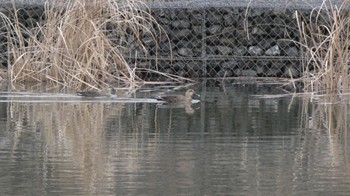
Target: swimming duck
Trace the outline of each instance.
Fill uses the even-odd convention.
[[[192,89],[188,89],[185,94],[186,95],[171,95],[157,96],[156,99],[160,101],[163,101],[169,103],[192,103],[192,96],[194,95],[201,96],[197,94],[196,94],[194,90]]]
[[[292,92],[299,93],[304,92],[303,87],[304,89],[304,85],[303,81],[299,80],[296,81],[287,83],[280,86],[276,87],[277,89],[281,89],[288,92]]]
[[[96,91],[92,90],[86,91],[77,92],[77,93],[79,96],[88,97],[109,97],[116,94],[116,90],[112,87],[110,88],[108,88],[108,92],[104,92]]]

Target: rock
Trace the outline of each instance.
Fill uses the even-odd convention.
[[[227,55],[231,53],[232,52],[232,48],[231,48],[227,46],[217,46],[218,52],[219,54],[223,55]]]
[[[269,17],[261,16],[257,16],[256,18],[255,16],[253,20],[251,20],[252,24],[253,27],[256,24],[260,25],[261,24],[272,24],[272,19]],[[265,25],[260,27],[264,27],[265,28],[269,26]]]
[[[189,48],[188,48],[182,47],[184,48],[179,48],[177,52],[177,54],[179,54],[181,56],[188,57],[192,57],[193,55],[193,51]]]
[[[288,47],[292,45],[293,45],[293,41],[285,39],[278,39],[277,41],[277,45],[281,48],[283,49]]]
[[[169,65],[174,69],[177,70],[183,70],[187,67],[185,63],[181,62],[176,62],[172,64]]]
[[[245,46],[240,46],[238,47],[234,47],[233,50],[233,54],[237,56],[242,56],[247,54],[248,50]]]
[[[266,50],[265,54],[269,56],[276,56],[280,55],[281,52],[278,46],[279,45],[276,45],[272,47],[267,50]]]
[[[220,39],[218,36],[208,36],[205,41],[207,42],[205,43],[209,46],[215,46],[219,45],[221,40]]]
[[[219,70],[216,75],[218,76],[216,77],[231,77],[233,74],[233,72],[229,70],[225,70],[221,69],[223,70]]]
[[[187,71],[181,70],[177,72],[176,75],[183,77],[187,77]]]
[[[218,54],[217,47],[215,46],[207,46],[206,49],[206,54],[209,55],[217,55]]]
[[[172,35],[173,33],[173,29],[170,28],[170,25],[163,25],[162,28],[162,33],[164,33],[164,32],[169,35]]]
[[[201,71],[203,68],[202,64],[199,64],[195,62],[190,61],[192,62],[188,62],[186,66],[187,68],[187,70],[192,70],[196,72]]]
[[[247,70],[242,70],[241,72],[241,76],[257,77],[255,76],[257,76],[257,72],[255,70],[249,69]]]
[[[169,44],[168,43],[164,43],[159,46],[158,47],[158,51],[159,51],[161,55],[170,55],[170,53],[171,49]]]
[[[188,45],[195,48],[201,48],[202,46],[202,41],[198,39],[194,39],[191,44]]]
[[[285,77],[289,77],[290,79],[290,77],[295,78],[299,77],[300,73],[296,68],[292,66],[287,66],[289,67],[286,67],[283,74]]]
[[[175,30],[170,34],[174,37],[177,37],[178,39],[182,39],[186,37],[190,37],[192,34],[191,30],[187,29],[184,29],[180,30]]]
[[[236,35],[235,38],[236,36],[239,40],[239,38],[243,38],[247,37],[247,33],[248,34],[246,30],[242,29],[236,29],[235,33],[236,31]]]
[[[263,54],[263,51],[260,47],[256,46],[252,46],[248,48],[248,53],[253,56],[259,56]]]
[[[256,68],[257,75],[263,75],[265,72],[265,67],[261,65],[257,65]]]
[[[208,28],[207,30],[210,35],[217,35],[221,33],[222,33],[223,27],[220,25],[213,25],[209,27]]]
[[[290,48],[286,48],[285,51],[284,51],[287,56],[298,57],[300,56],[299,53],[298,49],[295,47],[288,47]]]
[[[200,26],[194,26],[190,27],[192,28],[194,35],[195,36],[200,36],[202,33],[202,27]]]
[[[260,60],[256,63],[260,66],[262,66],[267,67],[271,65],[271,60]]]
[[[158,43],[167,44],[169,44],[169,40],[167,36],[166,36],[164,32],[162,32],[156,35],[155,36]],[[153,40],[153,36],[148,36],[151,37],[152,37]]]
[[[160,18],[164,18],[168,15],[167,14],[164,10],[160,10],[159,12],[153,14]]]
[[[222,24],[223,20],[223,15],[222,17],[221,13],[212,12],[208,12],[208,13],[206,18],[208,23],[212,25],[214,24],[214,25],[218,24]]]
[[[202,56],[202,49],[200,48],[193,48],[193,50],[194,56],[198,57]]]
[[[203,19],[204,21],[202,14],[193,14],[191,15],[190,16],[190,22],[191,24],[196,26],[197,24],[197,26],[202,24]]]
[[[275,26],[287,26],[286,22],[283,18],[279,17],[277,17],[272,20],[274,21],[272,21]],[[282,16],[284,15],[279,15]]]
[[[235,38],[233,37],[220,37],[220,45],[228,46],[231,47],[235,47],[236,43],[235,45]]]
[[[151,37],[146,37],[142,39],[143,42],[146,47],[154,47],[156,44],[155,40]]]
[[[270,38],[266,39],[264,39],[260,41],[259,42],[257,45],[258,46],[264,50],[266,50],[272,47],[272,46],[276,45],[276,43],[274,39]]]
[[[187,20],[176,20],[175,22],[174,20],[171,24],[173,28],[178,29],[186,29],[190,28],[191,25],[189,21]]]
[[[167,18],[159,17],[161,18],[157,18],[157,22],[160,24],[166,25],[170,24],[170,20]]]
[[[141,68],[150,68],[150,63],[148,62],[137,62],[136,67]],[[133,63],[131,63],[130,66],[135,66],[135,64]],[[115,67],[114,65],[113,67]]]
[[[237,21],[238,20],[234,19],[238,17],[231,14],[225,14],[223,17],[224,25],[227,26],[235,26],[237,22]]]
[[[168,68],[164,70],[164,73],[169,74],[175,74],[173,70],[169,68]]]
[[[235,40],[234,35],[235,31],[235,27],[231,27],[233,26],[229,27],[225,27],[223,28],[221,33],[219,34],[223,36],[221,37],[229,37],[233,40]]]
[[[248,12],[248,16],[251,17],[255,17],[263,15],[264,11],[264,9],[252,9]]]
[[[249,37],[245,37],[237,39],[237,41],[239,45],[250,46],[256,46],[258,43],[259,39],[256,37],[249,36],[251,37],[247,38]]]
[[[189,69],[188,74],[190,78],[194,78],[205,77],[202,71],[203,70],[194,71],[196,70],[190,70]]]
[[[288,35],[288,33],[287,33],[285,28],[277,27],[275,27],[270,30],[270,35],[275,38],[284,38],[285,35]]]
[[[172,21],[176,20],[180,20],[185,19],[183,20],[188,20],[187,16],[188,17],[189,16],[185,13],[183,13],[183,11],[176,9],[171,9],[173,10],[168,11],[167,16],[170,17],[170,18]]]
[[[244,59],[237,59],[237,67],[243,70],[243,69],[252,68],[255,66],[256,66],[256,62],[254,60],[246,58],[242,58]]]
[[[233,74],[236,76],[241,76],[241,74],[242,70],[240,69],[234,69]]]
[[[281,71],[275,68],[271,68],[269,69],[268,69],[265,75],[268,77],[279,77],[277,76],[281,75]]]
[[[253,27],[251,31],[251,34],[254,35],[265,35],[268,33],[266,31],[261,29],[257,27]]]
[[[180,40],[176,43],[176,47],[179,48],[184,48],[182,47],[189,48],[193,48],[193,47],[192,43],[185,39],[181,40]]]
[[[233,69],[238,65],[237,61],[231,60],[230,61],[226,61],[221,64],[221,67],[224,69],[228,70],[229,69]]]

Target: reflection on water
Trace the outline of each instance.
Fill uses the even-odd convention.
[[[315,194],[332,195],[347,194],[350,188],[348,140],[347,129],[348,109],[349,105],[342,97],[337,100],[338,104],[330,104],[332,98],[319,98],[316,102],[306,97],[294,97],[288,96],[272,97],[255,96],[281,93],[272,88],[255,85],[226,85],[226,88],[208,84],[195,88],[201,95],[201,102],[192,105],[190,114],[187,107],[172,107],[160,106],[155,103],[83,102],[49,102],[39,103],[17,102],[0,102],[0,191],[6,195],[145,195],[212,195],[216,194],[231,195],[280,195],[284,194],[305,195]],[[152,97],[152,93],[137,93],[136,97]]]

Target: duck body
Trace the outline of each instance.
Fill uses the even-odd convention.
[[[194,90],[192,89],[188,89],[185,94],[185,96],[183,95],[167,95],[154,97],[159,101],[163,101],[167,103],[192,103],[192,98],[194,94],[196,94]]]
[[[83,91],[77,92],[77,95],[85,97],[109,97],[114,94],[115,94],[115,90],[114,88],[110,88],[108,93],[104,92],[90,90],[88,91]]]
[[[277,89],[281,89],[287,92],[301,93],[304,92],[304,85],[303,81],[301,81],[297,80],[299,81],[290,82],[277,87]]]
[[[107,96],[107,94],[105,93],[94,91],[80,91],[82,92],[78,92],[76,93],[80,96],[87,97],[100,97]]]

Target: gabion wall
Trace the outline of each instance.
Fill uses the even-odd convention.
[[[130,63],[140,67],[151,68],[156,68],[160,71],[168,73],[192,78],[205,77],[233,77],[237,76],[270,77],[296,77],[300,76],[301,66],[300,53],[298,45],[294,41],[298,41],[299,36],[296,17],[295,10],[258,8],[237,7],[227,8],[210,7],[197,9],[191,8],[179,8],[151,9],[152,14],[168,35],[168,39],[164,36],[159,36],[156,44],[149,35],[144,35],[145,44],[149,52],[147,54],[140,52],[131,52],[135,55],[130,55]],[[151,77],[151,75],[144,74],[144,77]]]
[[[266,77],[299,77],[301,73],[301,52],[297,42],[299,38],[296,15],[296,9],[256,7],[227,7],[212,7],[208,5],[204,7],[196,8],[188,6],[183,7],[159,6],[150,8],[151,14],[161,26],[163,32],[155,35],[156,40],[148,33],[141,33],[141,40],[146,47],[145,51],[133,43],[136,39],[130,39],[130,43],[126,44],[127,48],[125,54],[131,66],[146,69],[138,73],[142,78],[147,79],[161,76],[145,70],[152,69],[171,74],[192,78],[232,77],[241,76]],[[43,14],[43,5],[20,8],[18,14],[24,25],[29,27],[45,18]],[[7,45],[1,44],[0,51],[0,63],[5,66],[7,62]],[[302,14],[307,18],[312,9],[304,9]],[[8,9],[0,8],[5,15],[12,15]],[[3,33],[1,39],[3,44],[6,40]],[[161,4],[166,5],[166,1]]]

